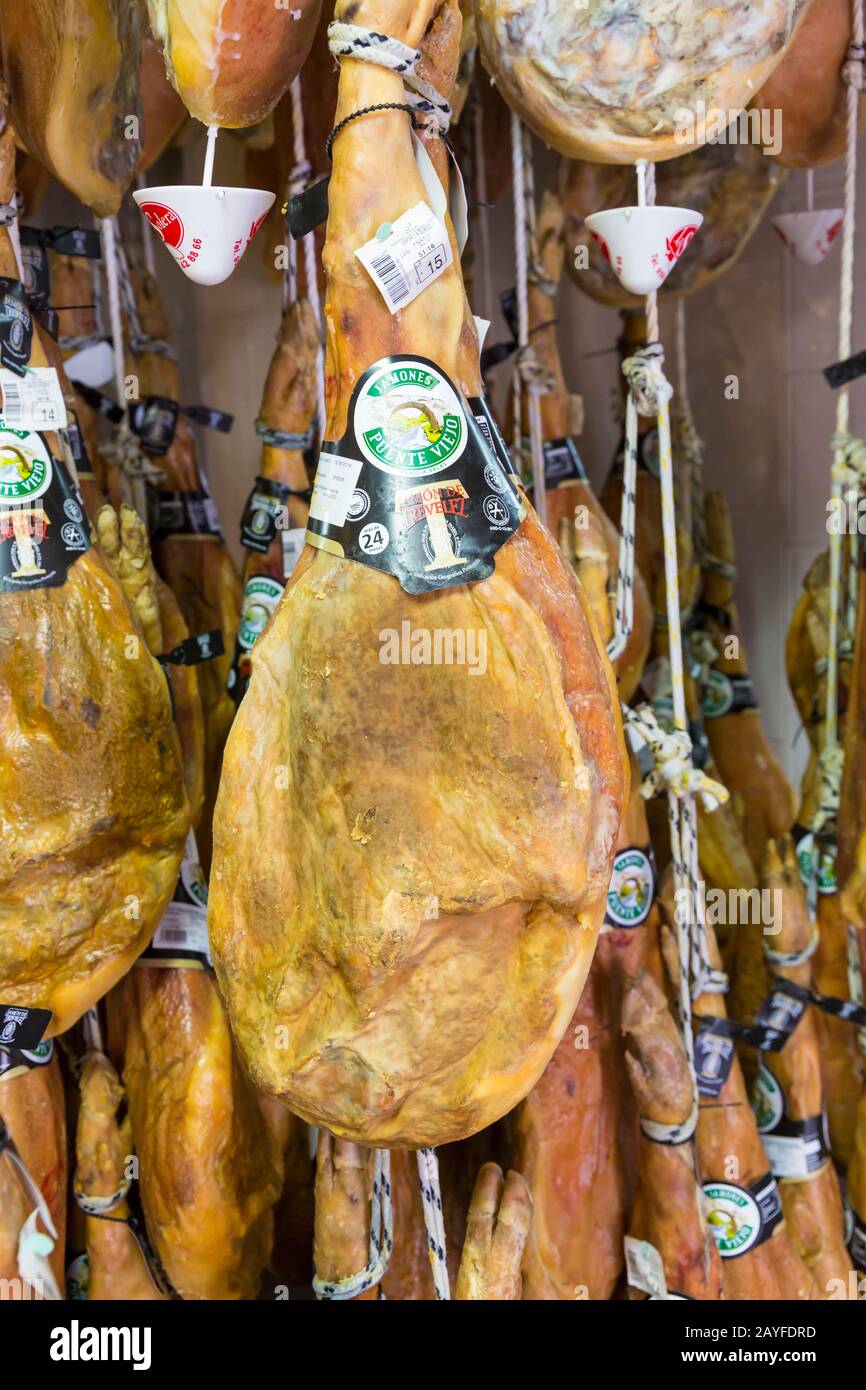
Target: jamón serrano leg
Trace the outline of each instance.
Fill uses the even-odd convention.
[[[639,1187],[629,1233],[651,1243],[662,1257],[668,1293],[696,1299],[723,1299],[722,1261],[707,1224],[693,1138],[674,1143],[658,1131],[678,1126],[686,1133],[695,1101],[694,1085],[683,1044],[660,987],[650,972],[643,970],[626,983],[621,1025],[630,1048],[625,1061],[642,1119],[654,1127],[656,1138],[641,1129]]]
[[[86,1215],[86,1242],[89,1271],[87,1290],[88,1299],[97,1301],[116,1300],[158,1301],[164,1297],[155,1286],[135,1236],[125,1222],[131,1211],[124,1194],[127,1164],[133,1150],[128,1115],[120,1124],[116,1116],[123,1099],[123,1089],[108,1058],[98,1052],[89,1052],[84,1060],[80,1077],[81,1094],[76,1136],[75,1194],[85,1209],[102,1213]]]
[[[696,1147],[710,1225],[722,1256],[725,1294],[731,1299],[812,1299],[820,1297],[815,1281],[796,1251],[784,1223],[780,1200],[761,1141],[738,1059],[733,1054],[729,1073],[718,1095],[701,1095]],[[694,1014],[699,1017],[725,1017],[724,997],[717,992],[705,992],[694,1001]],[[706,926],[711,968],[718,969],[721,963],[712,927]]]
[[[637,1113],[626,1075],[621,1027],[622,992],[628,979],[648,966],[660,974],[657,943],[658,909],[655,899],[655,875],[644,801],[635,766],[629,806],[620,829],[605,921],[587,982],[569,1026],[549,1065],[513,1118],[515,1141],[513,1164],[526,1178],[535,1211],[523,1261],[524,1299],[571,1301],[581,1293],[594,1301],[612,1297],[623,1268],[623,1243],[637,1179]]]
[[[531,512],[495,557],[495,573],[480,582],[409,597],[392,576],[320,549],[307,548],[253,657],[251,683],[228,740],[216,819],[210,919],[212,950],[239,1044],[254,1079],[306,1118],[356,1140],[403,1148],[464,1137],[507,1111],[535,1082],[570,1017],[587,971],[603,909],[626,779],[613,679],[575,578]],[[426,198],[405,112],[388,110],[349,121],[335,138],[326,252],[328,439],[344,436],[354,387],[368,367],[389,355],[414,353],[436,363],[465,397],[479,392],[477,340],[455,260],[420,296],[393,316],[354,253],[383,225]],[[335,12],[415,47],[426,37],[427,76],[447,93],[455,70],[461,22],[453,3],[370,0]],[[408,615],[432,628],[485,628],[498,656],[469,688],[463,668],[383,665],[380,632],[399,629]],[[402,101],[402,80],[381,66],[343,59],[337,121],[371,105]],[[430,136],[431,159],[445,166],[443,142]],[[520,744],[504,734],[503,713],[510,728],[521,727]]]
[[[189,825],[189,812],[165,676],[140,639],[140,630],[109,567],[82,531],[77,552],[64,554],[65,581],[51,585],[0,585],[0,615],[5,639],[0,645],[0,803],[6,830],[0,852],[0,1002],[52,1010],[51,1033],[63,1032],[127,970],[149,938],[173,890]],[[14,194],[14,134],[9,126],[0,137],[0,201],[9,202]],[[59,438],[49,433],[43,442],[51,457],[51,488],[39,499],[44,508],[63,476]],[[7,227],[0,228],[0,273],[17,280],[17,269]],[[33,331],[29,365],[47,366],[39,334]],[[37,434],[29,433],[27,447],[42,456]],[[55,515],[54,545],[63,534]]]
[[[844,1242],[844,1218],[838,1180],[825,1143],[825,1118],[816,1010],[808,1008],[781,1051],[765,1051],[753,1097],[765,1148],[779,1183],[784,1213],[794,1246],[810,1270],[822,1295],[847,1286],[849,1261]],[[787,838],[767,845],[762,872],[762,886],[777,896],[774,918],[778,933],[763,937],[774,975],[808,988],[811,972],[808,954],[813,932],[792,840]],[[778,959],[807,956],[799,965]]]
[[[466,1237],[463,1247],[455,1294],[456,1301],[515,1301],[521,1298],[521,1262],[532,1219],[532,1206],[528,1188],[522,1176],[513,1170],[504,1178],[498,1164],[486,1163],[479,1173],[468,1212]]]
[[[64,1093],[57,1056],[52,1052],[37,1065],[13,1050],[0,1052],[0,1127],[5,1126],[20,1157],[44,1199],[58,1234],[48,1261],[58,1289],[63,1297],[64,1281],[67,1185],[67,1148]],[[0,1151],[0,1275],[14,1300],[41,1297],[38,1290],[26,1285],[19,1262],[22,1227],[31,1215],[34,1205],[9,1157]],[[44,1231],[41,1222],[36,1230]]]

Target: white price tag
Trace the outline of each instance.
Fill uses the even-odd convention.
[[[287,580],[291,576],[305,543],[305,528],[293,528],[282,532],[282,549],[283,577]]]
[[[203,954],[210,961],[206,915],[205,910],[197,905],[173,901],[167,906],[162,919],[153,937],[152,948],[165,950],[182,949]]]
[[[419,202],[391,223],[386,235],[373,238],[354,252],[376,284],[392,314],[408,305],[452,263],[452,251],[446,228],[425,202]]]
[[[809,1138],[798,1136],[782,1136],[771,1134],[762,1134],[761,1138],[773,1175],[778,1179],[786,1178],[807,1179],[816,1169],[816,1163],[821,1153],[821,1143],[819,1137]]]
[[[657,1299],[666,1299],[668,1296],[663,1262],[658,1251],[651,1243],[626,1236],[624,1240],[624,1250],[626,1258],[627,1278],[629,1285],[642,1291]]]
[[[348,458],[323,450],[319,457],[309,515],[313,519],[341,527],[346,520],[350,503],[362,466],[362,460]]]
[[[0,391],[2,395],[2,415],[4,424],[11,429],[34,430],[51,430],[67,428],[67,412],[57,372],[53,367],[28,368],[25,376],[20,377],[8,368],[0,368]]]

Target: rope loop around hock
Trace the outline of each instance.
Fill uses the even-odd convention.
[[[443,136],[449,129],[452,113],[450,104],[431,83],[417,74],[416,69],[422,57],[421,51],[391,37],[362,26],[334,21],[327,28],[329,51],[338,58],[347,57],[364,62],[370,62],[388,69],[401,77],[407,92],[407,100],[413,109]]]
[[[807,963],[814,955],[820,942],[820,932],[817,923],[815,923],[809,941],[802,950],[795,952],[776,952],[765,941],[763,945],[763,953],[766,960],[769,964],[786,968],[794,968]]]
[[[386,1150],[375,1150],[370,1223],[369,1257],[367,1265],[355,1274],[339,1281],[327,1281],[314,1277],[313,1288],[318,1300],[345,1301],[356,1298],[382,1281],[393,1249],[393,1215],[390,1176],[390,1152]]]
[[[696,1133],[699,1115],[699,1099],[696,1085],[693,1084],[692,1107],[686,1119],[678,1124],[668,1124],[650,1119],[641,1114],[638,1119],[641,1131],[650,1141],[667,1146],[676,1146],[689,1142]]]

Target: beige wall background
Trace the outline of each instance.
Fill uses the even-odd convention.
[[[704,440],[706,486],[723,490],[731,506],[739,564],[738,600],[746,636],[750,666],[770,740],[791,777],[798,778],[805,761],[805,742],[785,680],[783,639],[808,564],[826,543],[825,506],[829,483],[829,440],[834,427],[835,399],[820,370],[836,359],[839,242],[818,269],[794,261],[773,231],[767,216],[737,264],[716,282],[687,301],[690,394],[698,428]],[[231,280],[206,290],[188,282],[161,246],[156,247],[156,261],[180,357],[185,400],[231,411],[237,420],[229,437],[198,430],[201,453],[228,537],[238,556],[237,521],[258,464],[259,449],[253,426],[280,316],[280,288],[266,274],[261,259],[266,251],[261,233]],[[592,481],[602,483],[620,435],[612,407],[619,388],[615,344],[619,329],[619,315],[595,305],[566,279],[561,289],[559,311],[561,348],[569,387],[584,394],[587,420],[580,447]],[[510,207],[507,195],[489,213],[493,261],[489,277],[495,292],[514,283]],[[163,160],[156,177],[161,182],[198,181],[204,145],[204,130]],[[215,182],[244,182],[242,145],[224,134],[218,144]],[[815,174],[815,206],[840,206],[843,168],[837,164]],[[805,175],[791,173],[769,212],[805,208]],[[671,378],[675,371],[673,307],[662,303],[661,322]],[[852,387],[852,430],[866,430],[866,380]],[[860,279],[855,299],[854,350],[863,345],[864,318]],[[505,332],[496,306],[475,303],[476,312],[493,319],[491,341]],[[866,259],[866,195],[861,177],[858,198],[863,263]],[[726,400],[723,385],[730,373],[739,377],[739,400]],[[539,187],[552,163],[539,151]],[[503,390],[508,367],[498,369],[497,392]]]

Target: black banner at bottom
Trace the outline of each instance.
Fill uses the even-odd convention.
[[[318,1347],[334,1313],[311,1304],[310,1290],[285,1290],[281,1296],[245,1303],[141,1303],[21,1302],[1,1312],[4,1329],[4,1372],[13,1374],[17,1357],[25,1374],[104,1365],[117,1370],[205,1374],[212,1369],[225,1375],[227,1346],[254,1347],[257,1365],[279,1364],[288,1337]],[[650,1357],[654,1375],[679,1367],[759,1365],[786,1369],[790,1366],[819,1367],[822,1373],[852,1363],[862,1343],[860,1313],[834,1308],[834,1298],[820,1302],[702,1302],[672,1299],[667,1309],[654,1302],[608,1301],[582,1311],[591,1317],[591,1345],[608,1347],[605,1357],[608,1366],[645,1373]],[[513,1345],[516,1315],[531,1330],[573,1331],[582,1310],[573,1308],[562,1324],[554,1307],[543,1311],[526,1303],[509,1313],[501,1344],[503,1349]],[[483,1349],[478,1365],[494,1371],[499,1340],[490,1338],[486,1316],[496,1316],[495,1309],[487,1314],[477,1311],[484,1333],[474,1344]],[[427,1330],[440,1329],[445,1311],[417,1314],[434,1318]],[[475,1324],[472,1318],[460,1328],[465,1350]],[[857,1301],[866,1301],[866,1280],[862,1280]],[[369,1336],[370,1324],[366,1321],[357,1328]],[[598,1341],[610,1334],[616,1342]]]

